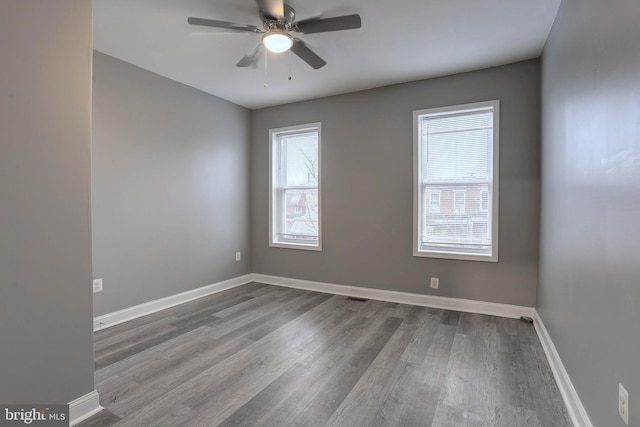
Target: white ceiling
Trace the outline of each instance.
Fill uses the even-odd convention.
[[[296,12],[296,21],[312,17],[329,17],[358,13],[362,19],[362,29],[297,36],[329,64],[316,71],[292,54],[270,54],[266,79],[263,60],[256,69],[234,67],[238,60],[255,48],[261,39],[258,34],[206,28],[187,25],[186,18],[192,16],[261,26],[256,0],[94,0],[94,48],[98,51],[252,109],[432,77],[485,68],[539,57],[558,9],[561,0],[398,0],[394,1],[368,0],[287,0]],[[288,80],[290,66],[293,80]]]

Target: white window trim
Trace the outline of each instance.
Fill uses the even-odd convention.
[[[413,202],[413,256],[420,257],[489,262],[498,262],[499,246],[499,164],[499,123],[500,117],[498,100],[452,106],[417,110],[413,111],[413,176],[414,187]],[[431,251],[423,251],[419,249],[420,221],[422,212],[420,204],[420,161],[422,153],[420,141],[419,122],[421,116],[427,114],[439,114],[484,108],[492,107],[494,113],[493,136],[493,164],[492,187],[489,191],[492,198],[492,216],[491,221],[492,255],[483,255],[457,252],[446,249],[439,252]]]
[[[321,161],[321,122],[277,128],[269,130],[269,247],[318,251],[322,251],[322,213],[321,188],[322,184]],[[277,208],[273,200],[276,198],[274,184],[277,180],[278,169],[274,167],[274,163],[279,160],[276,157],[279,151],[274,148],[275,144],[278,142],[276,136],[285,133],[297,133],[312,130],[317,130],[318,134],[318,241],[317,245],[305,243],[285,242],[277,241],[275,237],[278,228],[274,221],[278,221]]]

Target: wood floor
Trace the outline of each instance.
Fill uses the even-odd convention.
[[[502,426],[506,427],[527,426],[558,427],[571,425],[545,355],[532,325],[517,320],[375,301],[359,302],[339,296],[251,283],[97,332],[95,336],[96,387],[104,410],[79,426],[281,426]]]

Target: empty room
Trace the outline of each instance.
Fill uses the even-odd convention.
[[[339,1],[279,0],[3,0],[0,4],[0,350],[0,426],[425,426],[640,427],[640,257],[640,3],[634,0]]]

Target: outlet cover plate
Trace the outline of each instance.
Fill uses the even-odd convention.
[[[93,281],[93,291],[94,293],[103,291],[103,286],[102,279],[96,279],[94,280]]]
[[[618,407],[619,413],[626,425],[629,426],[629,397],[628,393],[621,383],[619,385],[619,390]]]

